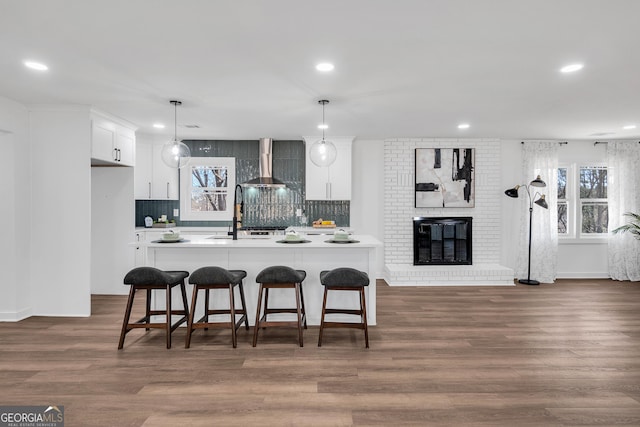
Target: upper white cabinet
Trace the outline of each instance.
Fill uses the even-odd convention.
[[[165,141],[156,141],[153,136],[147,135],[139,135],[136,144],[136,165],[134,171],[134,195],[136,200],[179,200],[179,177],[177,169],[170,168],[163,163],[161,157],[161,149]]]
[[[92,165],[110,165],[135,166],[135,145],[136,141],[135,130],[127,127],[97,113],[93,113],[91,117],[91,153]]]
[[[305,157],[306,165],[305,180],[306,200],[351,200],[351,169],[352,145],[354,137],[332,137],[326,138],[335,144],[337,151],[337,156],[335,162],[331,165],[327,167],[318,167],[310,160],[309,151],[312,144],[321,137],[303,137],[305,141]]]

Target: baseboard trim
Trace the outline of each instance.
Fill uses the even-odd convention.
[[[0,312],[0,322],[17,322],[25,319],[31,316],[32,312],[31,308],[27,308],[14,312]]]
[[[606,272],[559,272],[556,276],[557,279],[609,279],[610,275]]]

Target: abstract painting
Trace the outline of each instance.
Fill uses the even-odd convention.
[[[475,201],[474,174],[475,152],[474,148],[434,148],[416,148],[415,153],[415,208],[452,207],[474,207]]]

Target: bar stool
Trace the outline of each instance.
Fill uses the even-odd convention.
[[[249,326],[247,318],[245,298],[243,288],[243,280],[247,275],[246,271],[240,270],[227,270],[223,268],[214,266],[200,268],[193,272],[189,279],[189,284],[194,284],[186,339],[185,348],[189,348],[192,334],[195,329],[203,329],[208,330],[209,327],[220,328],[231,328],[232,336],[232,344],[233,348],[237,348],[237,329],[244,323],[247,330],[249,330]],[[210,291],[215,289],[222,290],[228,290],[229,294],[229,309],[210,309],[209,303],[210,299]],[[205,297],[204,316],[194,323],[197,297],[200,290],[205,290]],[[230,315],[229,322],[209,322],[209,315],[219,315],[221,314]],[[234,288],[238,286],[241,303],[241,309],[235,309]],[[242,316],[236,321],[236,315]]]
[[[257,343],[258,331],[260,328],[273,327],[288,327],[295,326],[298,330],[299,347],[303,347],[303,328],[307,329],[307,323],[304,302],[302,283],[306,276],[306,272],[302,270],[295,270],[286,266],[272,266],[264,269],[257,275],[256,282],[260,284],[256,316],[253,339],[253,348]],[[269,308],[268,302],[270,289],[295,289],[296,308]],[[297,313],[297,321],[267,321],[267,315],[277,313]],[[264,291],[264,313],[261,317],[261,310],[263,295]]]
[[[171,346],[171,333],[181,324],[187,321],[188,315],[188,306],[184,279],[190,275],[187,271],[164,271],[151,267],[137,267],[128,272],[124,278],[123,283],[130,286],[130,290],[124,317],[118,348],[123,349],[125,335],[133,329],[138,328],[145,328],[148,332],[151,328],[166,329],[166,346],[168,350]],[[145,316],[135,322],[129,323],[135,295],[137,290],[146,290],[146,305]],[[162,310],[151,310],[151,296],[153,290],[164,290],[166,294],[166,308]],[[183,305],[183,310],[173,310],[171,292],[174,286],[180,286]],[[155,315],[165,316],[165,321],[152,323],[150,318]],[[172,315],[178,315],[182,316],[178,321],[172,324]]]
[[[366,348],[369,348],[367,317],[366,312],[366,304],[364,288],[369,285],[369,278],[367,274],[352,268],[338,268],[328,271],[323,271],[319,274],[321,283],[324,287],[324,293],[318,344],[319,348],[322,344],[322,340],[324,328],[355,328],[364,330]],[[359,293],[360,299],[360,310],[348,309],[326,309],[328,290],[345,291],[355,291]],[[325,322],[325,314],[342,314],[359,315],[361,319],[359,323],[349,322]]]

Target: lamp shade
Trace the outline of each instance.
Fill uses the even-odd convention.
[[[536,187],[546,187],[546,183],[542,180],[540,175],[538,175],[534,180],[530,182],[530,185]]]
[[[335,146],[332,142],[325,139],[325,130],[327,127],[325,123],[325,105],[330,102],[327,100],[319,100],[318,103],[322,105],[322,125],[318,126],[322,129],[322,139],[317,141],[310,146],[309,156],[311,161],[317,166],[323,167],[330,166],[335,160],[337,156],[337,150]]]
[[[162,146],[161,157],[164,163],[169,167],[178,169],[185,166],[190,162],[191,154],[189,147],[182,142],[175,140],[167,142]]]
[[[334,144],[330,141],[324,139],[314,142],[310,149],[309,153],[310,159],[315,165],[320,167],[329,166],[336,160],[337,154],[337,150]]]
[[[187,165],[191,158],[191,153],[189,147],[178,139],[177,134],[177,107],[183,103],[177,100],[171,100],[170,102],[174,107],[174,137],[172,141],[170,141],[163,145],[161,152],[161,157],[164,163],[168,166],[176,169],[181,168]]]
[[[542,194],[539,199],[537,199],[534,203],[542,207],[543,208],[548,209],[548,205],[545,199],[545,195],[543,194]]]
[[[516,187],[506,190],[505,193],[508,196],[514,198],[518,198],[518,191],[520,187],[518,184]]]

